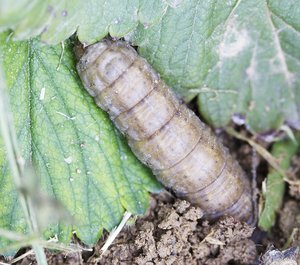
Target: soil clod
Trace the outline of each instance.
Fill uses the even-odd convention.
[[[173,202],[162,202],[159,195],[151,214],[147,217],[137,220],[135,225],[124,230],[106,253],[101,258],[95,257],[91,262],[97,260],[99,264],[157,264],[161,265],[182,264],[198,265],[205,264],[222,265],[229,264],[249,264],[253,263],[257,256],[255,243],[249,239],[253,232],[253,228],[244,223],[235,220],[231,217],[227,217],[213,224],[202,219],[203,213],[200,208],[191,206],[188,202],[180,200]]]

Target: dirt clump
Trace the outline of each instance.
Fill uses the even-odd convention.
[[[282,210],[280,214],[279,223],[279,225],[280,229],[284,236],[284,241],[289,243],[289,246],[294,247],[300,246],[300,206],[299,202],[292,200],[288,200],[290,201],[285,202]],[[297,261],[299,265],[300,263],[300,255],[298,255],[298,259]]]
[[[300,230],[300,204],[297,202],[293,200],[288,200],[290,201],[285,202],[282,211],[280,212],[279,225],[279,226],[285,237],[285,238],[289,238],[292,232],[296,229]],[[299,240],[299,244],[300,246],[300,242]]]
[[[71,252],[65,253],[67,252],[62,253],[58,253],[53,251],[45,250],[46,257],[47,259],[47,263],[50,265],[61,265],[74,264],[78,265],[80,264],[84,264],[84,262],[82,258],[81,252]],[[35,256],[32,252],[32,254],[28,255],[18,262],[12,264],[25,265],[33,265],[38,264],[36,260]],[[5,263],[3,264],[7,264],[9,263]]]
[[[239,222],[230,217],[225,218],[212,225],[207,221],[202,220],[203,213],[200,208],[191,206],[188,202],[181,200],[176,200],[175,203],[163,201],[159,197],[157,201],[152,202],[152,210],[150,215],[136,221],[135,225],[124,229],[108,250],[100,257],[100,249],[104,242],[103,240],[98,244],[95,250],[96,255],[90,259],[89,264],[143,264],[147,265],[156,264],[162,265],[181,264],[211,264],[215,265],[220,264],[252,264],[257,257],[255,243],[248,238],[252,235],[253,228]]]
[[[298,156],[294,156],[292,160],[292,164],[291,169],[289,173],[289,177],[291,181],[289,184],[289,195],[297,200],[300,200],[300,153]]]

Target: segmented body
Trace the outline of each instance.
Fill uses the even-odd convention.
[[[115,125],[127,138],[131,148],[140,161],[149,166],[162,184],[173,190],[177,196],[185,199],[201,207],[204,211],[207,218],[214,218],[224,215],[231,215],[239,219],[252,223],[253,209],[250,183],[241,167],[232,159],[227,150],[206,125],[190,110],[184,104],[180,104],[178,100],[171,90],[159,77],[147,62],[137,54],[135,50],[123,41],[114,42],[103,41],[90,46],[86,49],[77,66],[78,72],[86,89],[94,98],[97,105],[108,112]]]

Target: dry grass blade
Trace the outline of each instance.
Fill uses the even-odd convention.
[[[6,85],[2,71],[2,68],[0,64],[0,128],[6,149],[7,153],[7,158],[9,162],[16,187],[18,191],[19,199],[29,227],[31,233],[34,233],[38,231],[37,223],[35,214],[32,207],[30,200],[29,201],[20,190],[22,186],[22,181],[24,174],[24,162],[21,155],[19,151],[16,134],[13,126],[12,117],[7,103],[9,102],[8,98],[6,95]],[[43,249],[39,244],[33,243],[32,245],[35,252],[38,264],[47,264],[46,257]]]
[[[297,182],[298,181],[293,181],[289,179],[287,174],[286,173],[280,166],[276,158],[268,151],[263,147],[254,141],[239,133],[233,129],[231,128],[227,128],[226,131],[229,134],[240,140],[245,141],[257,151],[268,163],[270,165],[281,175],[282,175],[285,181],[290,184],[296,184]]]
[[[123,218],[120,223],[110,234],[105,243],[101,249],[101,257],[113,242],[127,222],[129,218],[130,218],[132,214],[129,212],[125,212]]]

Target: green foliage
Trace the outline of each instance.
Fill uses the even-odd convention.
[[[164,79],[184,96],[189,99],[194,95],[189,89],[199,88],[198,101],[199,110],[208,122],[218,127],[227,125],[233,114],[237,113],[245,115],[247,124],[252,131],[260,132],[272,129],[278,129],[282,124],[284,120],[299,128],[300,86],[300,4],[298,0],[283,1],[277,0],[262,1],[258,0],[206,1],[183,1],[179,8],[169,9],[159,24],[147,29],[140,25],[131,39],[139,46],[140,52],[161,74]]]
[[[104,0],[82,1],[77,0],[59,1],[23,0],[12,6],[9,0],[0,0],[0,29],[13,29],[15,39],[26,39],[41,34],[41,39],[48,43],[57,43],[67,38],[77,30],[78,37],[81,42],[89,44],[101,39],[108,33],[115,37],[125,37],[139,46],[139,50],[170,85],[188,101],[198,94],[198,108],[208,122],[217,127],[227,125],[234,113],[243,114],[251,131],[260,132],[279,128],[285,120],[292,126],[299,128],[300,86],[300,2],[296,0],[285,1],[275,0],[244,0],[200,1],[196,0],[186,1],[177,0],[169,1],[157,0],[153,1],[139,0],[122,1],[118,0],[108,1]]]
[[[284,178],[279,172],[272,168],[271,167],[269,173],[266,179],[266,189],[267,190],[263,191],[264,204],[262,212],[259,218],[259,227],[263,230],[268,231],[274,226],[276,219],[276,213],[280,208],[282,204],[285,188],[285,183]],[[299,143],[300,138],[298,136],[298,142],[293,141],[289,139],[280,141],[275,143],[272,148],[271,152],[274,157],[278,159],[279,165],[283,170],[287,170],[290,166],[292,157],[294,156],[299,148]]]
[[[160,19],[165,12],[168,6],[167,1],[127,0],[93,0],[89,1],[73,0],[19,0],[12,5],[11,0],[0,0],[0,30],[13,29],[15,39],[27,39],[41,34],[41,40],[49,44],[56,44],[68,38],[78,29],[77,33],[79,40],[87,44],[95,42],[108,34],[115,37],[121,37],[135,28],[140,23],[149,26]]]
[[[75,69],[75,61],[71,45],[66,41],[61,63],[60,58],[62,50],[60,45],[54,46],[43,46],[39,41],[33,40],[21,42],[8,41],[8,34],[0,34],[0,55],[9,91],[10,103],[22,155],[26,163],[33,163],[40,177],[41,186],[43,191],[61,202],[73,218],[71,226],[63,222],[50,227],[46,236],[57,234],[62,241],[68,241],[73,230],[77,231],[81,239],[88,244],[95,243],[99,237],[103,228],[109,230],[116,226],[122,218],[125,209],[134,214],[143,214],[148,206],[148,191],[158,191],[161,187],[155,180],[149,170],[142,166],[131,152],[121,135],[117,132],[106,114],[95,105],[92,98],[84,91]],[[11,230],[24,232],[26,227],[24,219],[21,212],[17,194],[7,162],[5,152],[1,142],[0,157],[0,195],[2,199],[0,207],[0,227]]]
[[[61,201],[74,218],[73,226],[60,223],[48,230],[47,235],[58,234],[61,240],[68,241],[73,230],[77,231],[83,241],[93,243],[99,237],[102,227],[109,230],[119,222],[125,209],[135,214],[143,213],[148,205],[147,190],[156,191],[159,187],[150,174],[133,156],[122,138],[116,131],[106,115],[94,105],[93,101],[83,89],[76,72],[71,42],[66,41],[61,63],[59,59],[62,51],[60,46],[46,46],[41,43],[56,44],[69,38],[77,30],[78,39],[85,44],[94,43],[109,34],[114,37],[123,37],[139,46],[139,51],[161,75],[163,79],[187,100],[197,96],[199,109],[203,117],[214,126],[226,126],[234,113],[244,115],[249,129],[255,132],[277,129],[286,121],[294,127],[300,128],[300,2],[296,0],[224,0],[218,1],[148,0],[93,0],[89,1],[69,0],[18,0],[12,5],[10,0],[0,0],[0,30],[14,30],[10,37],[4,32],[0,38],[0,61],[4,69],[16,128],[23,158],[35,164],[43,190]],[[2,143],[0,141],[0,194],[3,199],[0,208],[0,227],[23,232],[26,226],[19,207],[16,191],[12,181]],[[15,42],[10,39],[27,41]],[[39,40],[31,38],[38,36]]]

